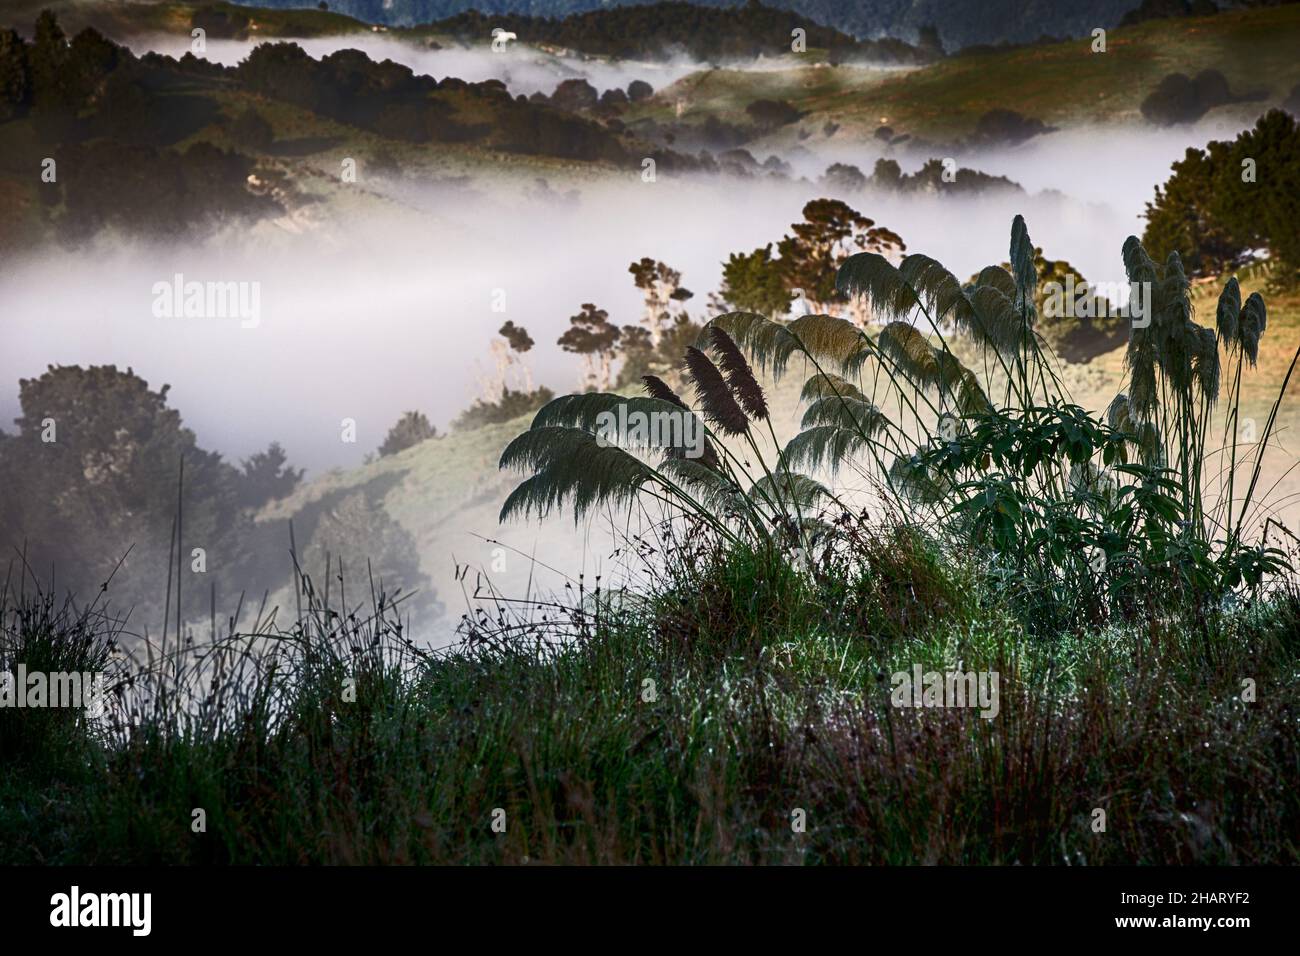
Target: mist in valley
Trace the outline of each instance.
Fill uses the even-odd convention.
[[[1187,148],[1234,136],[1249,121],[1213,118],[1176,131],[1121,125],[1049,133],[1012,148],[956,151],[957,165],[1012,179],[1027,190],[968,196],[938,193],[845,192],[819,181],[830,163],[852,163],[868,176],[880,156],[896,158],[907,174],[938,154],[897,150],[840,132],[791,144],[788,129],[746,146],[760,163],[772,154],[790,165],[792,176],[679,175],[663,169],[648,183],[637,168],[587,178],[427,180],[417,174],[371,177],[362,156],[358,182],[330,188],[359,191],[355,198],[307,207],[286,218],[185,243],[157,243],[104,234],[88,249],[47,248],[10,262],[0,276],[9,344],[0,356],[0,421],[18,415],[18,380],[38,376],[50,364],[130,366],[154,388],[170,383],[168,400],[204,447],[237,462],[278,440],[311,481],[334,469],[355,469],[373,456],[389,429],[407,410],[420,410],[443,432],[493,381],[492,342],[507,319],[527,329],[537,344],[525,357],[535,382],[562,394],[582,387],[581,361],[555,344],[583,303],[594,303],[618,326],[638,323],[644,304],[627,266],[646,256],[680,270],[691,318],[706,322],[726,257],[778,241],[815,197],[836,197],[902,237],[909,251],[932,255],[962,279],[1007,258],[1010,221],[1021,213],[1046,257],[1066,259],[1094,284],[1126,282],[1119,250],[1126,236],[1142,233],[1143,207]],[[457,563],[489,569],[503,593],[559,589],[580,572],[617,584],[620,538],[601,523],[576,529],[567,514],[537,526],[497,527],[500,479],[494,474],[477,484],[491,497],[415,536],[420,566],[442,603],[439,616],[414,622],[419,638],[444,645],[478,581],[457,575]],[[348,46],[405,63],[421,73],[507,81],[512,93],[550,92],[561,79],[581,74],[601,90],[643,78],[658,89],[696,68],[686,61],[663,65],[561,60],[524,51],[427,50],[385,39],[300,41],[314,58]],[[192,281],[256,285],[257,315],[193,318],[158,313],[158,287]],[[231,65],[246,56],[251,44],[210,40],[207,57]],[[151,38],[140,47],[180,56],[189,48],[183,39]],[[798,425],[793,419],[776,424],[787,438]],[[355,421],[355,441],[346,440],[345,420]]]
[[[681,270],[692,318],[703,319],[727,256],[779,240],[810,199],[834,194],[963,277],[1006,258],[1009,224],[1016,213],[1024,213],[1034,240],[1050,258],[1066,258],[1094,283],[1125,281],[1119,247],[1128,235],[1141,232],[1140,213],[1180,147],[1172,135],[1096,131],[1053,135],[1024,149],[963,158],[961,164],[1016,178],[1034,169],[1058,169],[1058,179],[1038,173],[1028,196],[1004,193],[965,198],[936,195],[840,194],[814,181],[659,175],[645,183],[637,170],[593,184],[555,182],[548,191],[362,180],[355,186],[400,200],[364,204],[365,214],[330,217],[299,235],[265,223],[252,231],[228,231],[191,246],[102,238],[95,250],[46,250],[0,275],[12,343],[0,359],[0,416],[16,415],[17,379],[38,374],[49,364],[114,364],[132,367],[153,384],[171,383],[171,398],[204,445],[238,458],[279,439],[309,472],[359,465],[405,409],[422,409],[441,429],[480,393],[482,378],[491,371],[489,343],[507,318],[527,328],[539,344],[528,356],[536,380],[562,393],[580,385],[579,361],[554,344],[582,303],[596,303],[619,325],[638,322],[643,306],[627,265],[646,255]],[[160,318],[154,314],[154,286],[179,274],[189,281],[258,283],[261,311],[255,327],[236,318]],[[1088,162],[1068,163],[1102,138],[1122,139],[1124,145]],[[341,443],[339,421],[356,419],[358,442]],[[1142,170],[1149,177],[1146,189],[1133,183]]]

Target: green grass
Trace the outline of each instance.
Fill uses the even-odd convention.
[[[653,588],[634,601],[586,590],[565,608],[486,609],[470,646],[432,656],[408,646],[380,601],[348,616],[336,599],[311,591],[301,626],[257,638],[229,637],[142,665],[106,729],[66,723],[53,747],[17,764],[4,732],[6,772],[0,785],[0,860],[6,863],[333,864],[392,863],[846,863],[917,864],[1296,863],[1300,822],[1297,647],[1300,595],[1282,590],[1262,605],[1190,626],[1172,619],[1099,634],[1032,641],[953,564],[920,544],[875,550],[892,567],[867,576],[889,586],[842,620],[842,596],[749,552],[715,550],[692,538]],[[892,708],[888,673],[953,665],[1001,674],[1000,715],[987,721],[970,710]],[[33,618],[8,601],[0,657],[8,665],[32,645]],[[196,692],[201,703],[190,712],[145,701],[164,687]],[[929,582],[927,590],[898,591],[899,575]],[[10,730],[37,712],[0,711]],[[924,627],[895,627],[924,604]],[[1255,703],[1240,699],[1244,676],[1257,682]],[[1105,833],[1090,828],[1096,808],[1107,811]],[[206,812],[206,831],[191,829],[196,808]],[[806,812],[806,832],[791,829],[796,810]],[[535,641],[564,632],[562,646]]]

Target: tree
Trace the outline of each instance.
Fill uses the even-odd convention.
[[[893,192],[899,191],[902,187],[904,178],[899,163],[895,160],[882,157],[877,159],[871,179],[874,185],[882,189]]]
[[[585,303],[578,314],[570,317],[570,328],[556,341],[564,350],[582,356],[584,363],[587,386],[599,391],[607,391],[610,385],[612,363],[621,333],[617,327],[608,322],[608,313],[591,303]]]
[[[1171,251],[1179,252],[1185,268],[1190,275],[1220,275],[1243,251],[1213,214],[1211,206],[1215,184],[1214,169],[1208,155],[1200,149],[1188,148],[1183,159],[1172,164],[1173,176],[1162,186],[1156,187],[1154,200],[1146,204],[1147,225],[1143,235],[1143,244],[1158,261],[1163,261]]]
[[[586,79],[575,78],[562,81],[557,87],[551,98],[552,104],[561,109],[572,112],[594,109],[598,102],[598,92]]]
[[[780,264],[772,258],[772,243],[748,254],[732,253],[723,265],[723,279],[719,297],[730,311],[750,311],[774,318],[786,314],[790,304],[790,294]]]
[[[74,37],[68,49],[68,68],[72,108],[77,108],[94,101],[101,91],[105,82],[123,60],[123,50],[92,28],[85,28]]]
[[[32,91],[32,79],[27,46],[19,34],[12,29],[0,31],[0,123],[24,115],[30,106]]]
[[[1274,281],[1279,284],[1293,284],[1300,279],[1300,156],[1300,125],[1294,117],[1279,109],[1273,109],[1260,118],[1252,129],[1245,131],[1231,144],[1210,144],[1214,176],[1212,214],[1245,250],[1267,248],[1275,264]]]
[[[647,257],[643,258],[629,265],[629,271],[633,276],[637,288],[643,291],[645,312],[642,321],[649,332],[652,348],[659,349],[664,330],[673,321],[674,303],[679,304],[693,298],[693,293],[681,286],[681,274],[664,263]]]
[[[1172,165],[1173,175],[1156,193],[1153,202],[1147,204],[1147,224],[1143,243],[1157,256],[1167,256],[1170,251],[1178,251],[1188,272],[1195,275],[1218,275],[1255,249],[1266,248],[1276,265],[1273,282],[1284,285],[1295,282],[1300,274],[1300,233],[1293,224],[1300,218],[1300,131],[1294,118],[1277,108],[1262,116],[1253,129],[1242,132],[1234,142],[1212,141],[1205,150],[1189,149],[1182,160]]]
[[[525,328],[516,325],[508,319],[499,330],[499,334],[503,336],[513,351],[520,354],[528,352],[535,343]]]
[[[788,102],[783,100],[759,99],[748,104],[745,111],[755,124],[765,129],[774,129],[797,121],[803,114]]]
[[[1111,314],[1112,304],[1094,289],[1076,268],[1067,261],[1045,259],[1042,247],[1035,247],[1032,261],[1038,282],[1034,294],[1037,330],[1060,357],[1069,362],[1085,363],[1124,344],[1129,326],[1121,316]],[[978,274],[969,280],[967,288],[979,285],[979,278]],[[1013,270],[1010,262],[1002,262],[1001,267],[1009,273]]]
[[[940,58],[946,55],[937,25],[931,23],[920,27],[917,45],[918,49],[935,58]]]
[[[33,41],[29,56],[34,106],[41,111],[56,111],[68,108],[69,100],[67,82],[69,52],[66,37],[53,12],[45,9],[39,15],[35,25]]]
[[[850,299],[836,289],[836,274],[840,263],[850,255],[859,252],[874,252],[888,257],[903,252],[906,246],[897,234],[866,217],[839,200],[817,199],[806,204],[803,209],[804,221],[791,225],[792,233],[778,243],[782,273],[788,291],[800,290],[814,312],[825,312],[832,306],[850,304]],[[866,318],[856,300],[851,303],[854,320],[864,326]]]
[[[599,105],[603,112],[613,113],[618,111],[627,106],[629,102],[627,95],[622,89],[614,88],[605,91],[600,97]]]
[[[981,115],[977,121],[975,130],[970,143],[975,146],[992,147],[1007,145],[1018,145],[1036,136],[1056,131],[1054,127],[1049,126],[1038,119],[1026,117],[1014,110],[1002,109],[992,109]]]
[[[291,494],[300,483],[305,471],[296,469],[288,465],[286,453],[278,442],[272,442],[265,451],[255,453],[242,463],[242,473],[239,483],[239,501],[243,507],[256,509],[271,501],[278,500]]]
[[[426,440],[437,437],[437,431],[424,414],[418,411],[407,411],[389,431],[378,452],[381,457],[394,455]]]
[[[866,177],[857,166],[848,164],[834,163],[828,167],[821,183],[828,188],[843,192],[861,192],[866,186],[868,181]]]
[[[654,95],[654,88],[647,82],[639,79],[631,82],[627,89],[628,99],[633,103],[639,103],[649,99]]]
[[[495,363],[495,374],[483,383],[483,401],[488,402],[494,401],[497,395],[510,391],[512,377],[510,373],[514,371],[514,386],[525,393],[531,393],[533,386],[531,372],[522,356],[536,344],[526,329],[509,320],[497,331],[501,338],[492,340],[490,347]]]

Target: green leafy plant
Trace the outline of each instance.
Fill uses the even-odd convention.
[[[1057,371],[1056,356],[1038,328],[1038,255],[1021,216],[1012,223],[1008,267],[990,266],[965,286],[932,257],[914,253],[895,266],[878,252],[858,252],[840,265],[835,286],[845,301],[854,298],[887,321],[877,332],[838,316],[815,314],[784,322],[753,312],[732,312],[713,318],[700,338],[718,362],[696,347],[687,350],[685,375],[694,384],[710,441],[707,457],[692,459],[678,446],[655,448],[657,462],[597,441],[597,417],[622,405],[649,413],[690,411],[661,379],[646,378],[651,397],[632,399],[608,393],[562,398],[541,409],[531,429],[508,447],[500,464],[533,472],[505,502],[502,519],[573,502],[577,516],[605,504],[624,505],[648,496],[683,510],[727,538],[809,550],[838,514],[861,508],[900,515],[919,533],[979,557],[994,590],[1039,630],[1055,630],[1155,611],[1154,597],[1171,589],[1198,608],[1240,591],[1251,592],[1288,565],[1282,551],[1244,535],[1278,404],[1253,449],[1239,449],[1235,434],[1243,363],[1253,364],[1267,315],[1257,292],[1242,306],[1235,278],[1224,290],[1216,329],[1199,326],[1192,319],[1188,282],[1175,253],[1160,268],[1131,237],[1122,251],[1128,278],[1144,291],[1126,355],[1128,386],[1104,412],[1089,412],[1073,402]],[[806,406],[799,432],[767,464],[755,440],[754,426],[764,424],[776,445],[762,388],[744,354],[776,378],[797,362],[809,373],[801,393]],[[1220,474],[1209,473],[1213,411],[1220,395],[1220,346],[1236,361],[1222,450],[1230,465]],[[813,475],[846,470],[865,480],[868,495],[854,503],[847,487],[832,491]],[[955,332],[976,344],[976,362],[963,364],[944,337]],[[1233,492],[1239,452],[1251,472],[1244,495]],[[763,471],[753,476],[730,446],[738,443]]]

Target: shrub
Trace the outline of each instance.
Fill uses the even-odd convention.
[[[555,397],[554,393],[543,385],[531,391],[519,390],[503,387],[501,397],[498,401],[490,402],[480,399],[460,414],[453,423],[453,428],[462,431],[509,421],[537,410]]]
[[[437,437],[437,429],[431,425],[424,413],[416,411],[407,411],[390,429],[384,441],[378,449],[379,456],[383,457],[396,454],[424,441]]]

